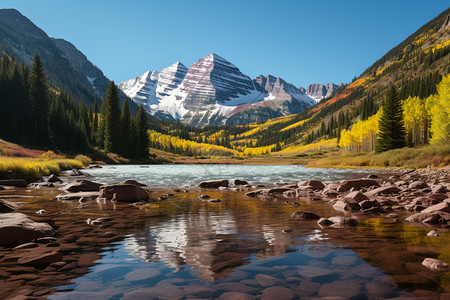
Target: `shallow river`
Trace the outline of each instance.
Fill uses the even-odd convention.
[[[106,183],[134,179],[147,184],[154,189],[170,189],[189,188],[189,192],[171,192],[175,197],[148,206],[147,215],[124,239],[105,249],[101,258],[88,274],[73,280],[74,284],[60,287],[61,292],[53,295],[49,299],[192,299],[201,298],[250,299],[254,296],[264,299],[305,299],[334,296],[344,299],[386,299],[398,297],[426,296],[435,299],[450,291],[450,273],[433,272],[420,265],[425,256],[449,260],[450,251],[448,231],[435,238],[426,237],[428,229],[385,218],[359,216],[359,225],[354,228],[320,228],[315,221],[292,221],[289,216],[295,210],[308,210],[324,217],[342,215],[325,202],[308,198],[297,199],[297,206],[281,201],[263,201],[245,197],[244,192],[228,191],[204,191],[194,188],[200,181],[208,179],[244,179],[254,184],[285,182],[290,183],[312,178],[327,181],[335,181],[347,178],[358,178],[374,172],[355,170],[307,169],[299,166],[255,165],[161,165],[157,166],[106,166],[101,169],[87,170],[93,180]],[[209,203],[196,198],[204,193],[224,201],[220,203]],[[156,190],[155,197],[168,191]]]

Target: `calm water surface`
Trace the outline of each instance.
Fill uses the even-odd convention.
[[[449,234],[445,232],[435,239],[426,237],[427,229],[416,227],[382,218],[362,218],[357,228],[319,228],[315,221],[294,221],[288,216],[296,210],[308,210],[325,217],[340,215],[324,202],[306,198],[298,199],[298,206],[283,202],[268,202],[246,198],[242,192],[217,191],[208,193],[211,197],[223,199],[223,203],[209,203],[196,198],[205,191],[192,189],[187,193],[176,193],[174,198],[152,205],[141,213],[149,215],[145,222],[136,225],[135,229],[113,247],[105,248],[101,258],[89,273],[75,280],[73,285],[60,287],[61,292],[54,295],[49,299],[181,299],[216,298],[228,296],[238,297],[228,292],[238,292],[257,297],[279,288],[275,293],[282,299],[290,296],[300,299],[335,296],[345,299],[386,299],[403,296],[412,297],[421,293],[439,298],[439,293],[450,292],[449,273],[434,273],[419,265],[425,257],[437,257],[444,260],[450,259]],[[101,169],[87,171],[99,182],[115,182],[133,178],[155,188],[168,188],[191,187],[206,179],[244,179],[254,183],[294,182],[311,178],[328,181],[365,176],[368,171],[317,169],[307,169],[298,166],[222,165],[163,165],[150,167],[136,166],[107,166]]]

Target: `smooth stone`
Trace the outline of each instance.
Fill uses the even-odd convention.
[[[295,212],[291,214],[291,218],[298,219],[311,219],[311,220],[315,219],[319,219],[321,218],[317,215],[311,212],[303,211],[295,211]]]
[[[104,198],[108,200],[114,200],[120,202],[126,202],[130,203],[147,200],[149,197],[149,195],[146,190],[145,190],[139,186],[131,184],[114,184],[110,185],[104,185],[100,187],[100,193],[99,198]]]
[[[194,286],[188,285],[183,288],[183,290],[187,296],[194,296],[204,298],[209,298],[213,296],[217,291],[215,289],[203,286]]]
[[[435,271],[446,271],[449,269],[449,265],[446,263],[438,259],[430,258],[425,258],[422,263],[422,265],[423,265],[429,269]]]
[[[102,186],[102,184],[94,182],[87,180],[75,180],[75,181],[65,186],[64,187],[63,189],[69,192],[75,193],[76,192],[84,192],[95,191],[99,191],[100,186]]]
[[[437,237],[438,235],[438,233],[434,230],[432,230],[428,232],[427,235],[427,236],[432,237]]]
[[[59,252],[52,251],[52,252],[43,253],[35,256],[29,257],[20,258],[18,261],[19,264],[27,266],[40,267],[48,266],[52,263],[60,261],[63,259],[63,254]]]
[[[199,187],[202,188],[215,188],[224,187],[228,187],[229,183],[229,181],[227,180],[210,180],[208,181],[204,181],[199,184]]]
[[[246,293],[236,292],[227,292],[225,293],[224,293],[217,298],[220,300],[254,300],[257,298],[254,296]]]
[[[261,300],[278,300],[282,299],[285,300],[290,300],[295,298],[296,297],[295,293],[291,290],[287,288],[283,287],[269,287],[264,290],[261,297]]]
[[[217,289],[231,292],[252,293],[256,292],[258,289],[239,283],[233,282],[224,282],[226,283],[222,283],[218,284],[215,286]]]
[[[255,279],[259,285],[263,287],[267,287],[275,285],[279,283],[280,281],[280,280],[272,276],[263,274],[257,274],[255,277]]]
[[[324,283],[321,287],[319,291],[319,297],[328,297],[332,296],[337,297],[343,297],[349,299],[356,296],[361,293],[361,287],[360,283],[356,281],[344,280],[339,280],[329,283]]]
[[[139,269],[131,272],[125,275],[125,280],[130,281],[139,281],[148,279],[156,277],[160,275],[161,275],[161,273],[158,269],[154,268],[142,268],[144,269]]]
[[[29,242],[37,238],[54,235],[54,230],[49,224],[45,223],[41,223],[35,222],[31,220],[25,215],[21,213],[9,213],[5,214],[0,214],[0,245],[4,245],[19,244]]]

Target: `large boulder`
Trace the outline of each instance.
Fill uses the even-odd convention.
[[[75,181],[65,186],[64,189],[65,190],[69,192],[82,192],[95,191],[99,191],[99,190],[102,185],[102,184],[94,182],[87,180],[75,180]]]
[[[352,188],[358,189],[364,187],[366,187],[379,186],[378,182],[372,179],[354,179],[350,180],[345,180],[341,183],[343,187],[347,188],[347,190],[350,190]]]
[[[45,223],[39,223],[31,220],[25,215],[21,213],[9,213],[7,214],[0,214],[0,245],[8,245],[21,244],[32,241],[34,239],[47,236],[51,236],[55,234],[54,230],[49,224]]]
[[[326,187],[325,186],[321,181],[317,180],[306,180],[308,181],[304,181],[300,182],[297,184],[299,188],[306,186],[308,186],[312,188],[314,190],[322,190]]]
[[[397,193],[401,191],[401,189],[396,186],[392,185],[393,186],[385,186],[374,189],[365,193],[364,194],[369,197],[382,195],[385,194],[390,194]]]
[[[21,187],[25,187],[27,186],[27,182],[23,179],[7,179],[5,180],[0,180],[0,185],[7,186]]]
[[[128,184],[135,185],[140,187],[144,187],[148,185],[139,182],[135,180],[132,180],[128,179],[130,180],[126,180],[122,182],[119,183],[122,184]]]
[[[129,203],[148,200],[149,196],[148,192],[142,188],[136,185],[130,184],[113,184],[111,185],[105,185],[100,187],[100,193],[99,198],[105,198],[108,200],[115,200],[119,202],[131,202]]]
[[[210,180],[208,181],[204,181],[199,184],[199,187],[202,188],[215,188],[224,187],[228,187],[229,183],[229,181],[227,180]]]

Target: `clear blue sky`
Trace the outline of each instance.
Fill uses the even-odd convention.
[[[297,86],[306,86],[311,83],[348,82],[355,76],[360,74],[376,60],[449,6],[448,0],[308,0],[275,0],[271,1],[241,0],[131,0],[127,1],[103,0],[2,0],[0,4],[4,8],[14,8],[18,10],[52,37],[63,38],[71,42],[79,49],[96,65],[101,68],[106,76],[117,83],[139,75],[148,70],[160,70],[179,60],[188,67],[202,57],[214,52],[227,59],[252,78],[260,74],[270,74],[281,77]]]

